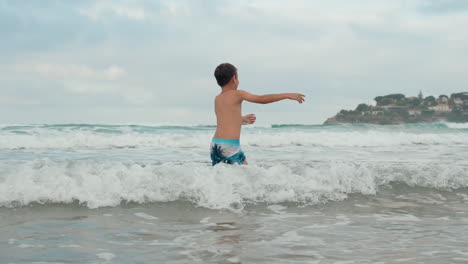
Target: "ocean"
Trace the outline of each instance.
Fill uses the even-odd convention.
[[[109,125],[87,124],[39,125],[0,125],[0,263],[416,263],[468,263],[468,124],[438,123],[388,126],[364,125],[279,125],[243,127],[241,145],[250,164],[245,166],[219,164],[212,168],[209,156],[210,143],[215,126]]]

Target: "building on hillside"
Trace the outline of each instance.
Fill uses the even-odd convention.
[[[398,106],[397,105],[393,103],[394,104],[384,105],[386,106],[382,106],[380,107],[386,110],[390,109],[391,108]]]
[[[408,110],[409,115],[412,116],[420,116],[421,114],[421,110],[413,109],[409,109],[411,110]]]
[[[438,105],[431,107],[427,107],[431,110],[433,110],[437,112],[450,112],[451,110],[448,104],[438,104]]]
[[[460,98],[456,98],[453,100],[456,105],[460,105],[464,103],[464,101]]]
[[[399,106],[395,104],[388,104],[390,105],[381,106],[382,109],[389,110],[399,110],[409,108],[406,106]]]

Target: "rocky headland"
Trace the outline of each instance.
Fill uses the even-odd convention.
[[[378,96],[374,98],[374,104],[359,104],[355,110],[341,110],[334,116],[327,119],[324,124],[351,123],[365,123],[385,125],[391,125],[411,123],[448,122],[468,122],[468,92],[453,93],[449,96],[445,95],[441,95],[437,97],[431,96],[424,97],[420,91],[418,96],[407,97],[402,94],[392,94],[384,96]]]

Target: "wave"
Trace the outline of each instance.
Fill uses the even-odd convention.
[[[217,127],[214,125],[175,125],[177,124],[169,125],[142,125],[130,124],[126,125],[112,124],[29,124],[4,124],[0,126],[0,130],[6,130],[4,131],[13,130],[44,129],[59,130],[90,130],[94,131],[102,129],[109,129],[126,131],[131,130],[139,132],[149,132],[153,131],[173,129],[178,130],[189,130],[212,129]]]
[[[435,122],[433,123],[412,123],[396,125],[383,125],[363,123],[349,123],[327,124],[272,124],[270,128],[288,128],[311,129],[338,128],[366,129],[386,129],[390,130],[395,129],[419,129],[417,128],[434,129],[446,128],[455,129],[468,129],[468,123],[461,123],[439,122]]]
[[[87,130],[62,130],[36,129],[32,131],[0,131],[0,149],[12,150],[19,149],[98,149],[131,148],[207,148],[214,131],[197,131],[193,133],[173,130],[157,133],[144,133],[132,131],[110,132],[103,128],[91,131]],[[379,131],[375,130],[357,131],[292,131],[250,130],[244,132],[241,140],[243,145],[268,147],[291,146],[358,147],[398,146],[415,145],[466,145],[468,141],[468,133],[415,133],[396,131]]]
[[[445,123],[443,124],[449,128],[456,129],[468,129],[468,123]]]
[[[175,163],[151,163],[84,160],[73,160],[58,162],[44,159],[18,163],[5,163],[0,165],[0,207],[15,207],[38,203],[79,203],[90,208],[114,206],[129,202],[144,203],[150,202],[189,201],[198,206],[215,209],[237,210],[248,204],[292,202],[302,204],[312,204],[344,200],[351,194],[376,195],[382,187],[394,182],[402,183],[411,186],[448,190],[468,187],[467,165],[426,164],[326,162],[318,163],[280,163],[273,166],[265,165],[231,166],[221,164],[214,167],[200,163],[179,164]]]
[[[311,128],[309,129],[318,128],[322,128],[326,125],[314,124],[308,124],[310,125],[304,124],[273,124],[272,123],[271,128]]]
[[[136,131],[144,131],[149,132],[153,131],[173,129],[178,130],[194,130],[213,129],[217,126],[213,124],[90,124],[70,123],[68,124],[0,124],[0,130],[18,130],[44,128],[45,129],[56,129],[61,130],[65,129],[76,130],[76,129],[83,130],[108,129],[122,130],[125,131],[129,129]],[[260,125],[256,124],[251,126],[246,126],[245,128],[288,128],[311,129],[344,128],[358,129],[361,128],[373,129],[384,128],[395,128],[399,129],[404,128],[427,128],[431,129],[438,128],[468,129],[468,123],[457,123],[444,122],[440,123],[414,123],[398,125],[381,125],[361,123],[323,124],[282,124]]]

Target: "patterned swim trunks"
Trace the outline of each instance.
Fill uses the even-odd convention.
[[[240,146],[240,141],[237,139],[227,139],[213,138],[211,144],[211,152],[210,154],[213,166],[219,163],[235,164],[235,163],[239,164],[243,164],[246,158]]]

